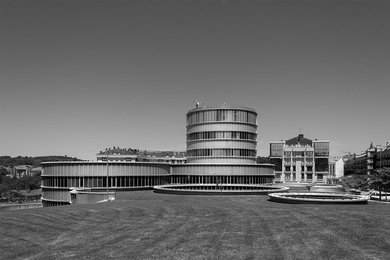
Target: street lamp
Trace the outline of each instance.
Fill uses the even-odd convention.
[[[106,180],[107,196],[107,204],[109,201],[109,188],[108,184],[109,178],[109,160],[108,151],[107,154],[106,169]]]

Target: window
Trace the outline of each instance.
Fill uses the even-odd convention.
[[[314,152],[315,156],[329,156],[329,142],[315,142],[314,145]]]
[[[255,150],[245,149],[196,149],[192,150],[188,150],[188,156],[195,157],[211,156],[220,157],[238,156],[245,157],[254,157],[256,156],[256,152]]]
[[[275,164],[275,171],[282,171],[282,159],[280,158],[270,158],[270,162],[273,164]]]
[[[315,161],[315,171],[322,172],[327,172],[329,169],[329,163],[327,158],[316,158]]]
[[[187,140],[191,140],[210,139],[233,139],[252,140],[256,140],[257,136],[256,134],[248,132],[227,131],[210,131],[206,132],[202,132],[192,133],[187,135]]]
[[[304,156],[304,152],[302,151],[294,151],[292,153],[294,158],[295,157],[303,157]]]
[[[313,151],[307,151],[305,152],[306,156],[307,157],[313,157]]]
[[[217,113],[216,116],[216,121],[221,121],[221,110],[217,110],[216,113]]]
[[[283,156],[283,151],[284,143],[271,143],[270,146],[270,156],[281,157]]]

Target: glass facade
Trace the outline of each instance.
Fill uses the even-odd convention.
[[[328,158],[315,158],[315,171],[318,172],[328,172],[329,170],[329,162]]]
[[[277,157],[283,157],[284,143],[271,143],[270,146],[270,154],[271,158],[272,156]]]
[[[256,157],[256,150],[244,149],[196,149],[192,150],[187,150],[187,156],[190,157],[242,157]]]
[[[329,156],[329,142],[314,142],[314,152],[315,156]]]
[[[235,176],[234,175],[230,176],[221,176],[217,175],[213,176],[196,176],[190,175],[192,176],[172,176],[172,184],[229,184],[263,184],[272,183],[274,177],[268,176],[261,176],[257,175],[251,176],[245,176],[241,175]]]
[[[50,177],[44,176],[41,184],[45,187],[66,188],[76,187],[77,188],[106,188],[107,182],[107,177]],[[141,187],[159,185],[165,184],[169,183],[169,176],[162,176],[158,177],[152,176],[118,176],[114,177],[108,177],[108,187],[115,187],[119,188],[124,187]]]
[[[257,151],[256,148],[257,113],[249,109],[219,108],[193,109],[187,113],[187,163],[227,163],[232,162],[236,163],[255,164]],[[218,140],[218,143],[211,141]]]
[[[200,132],[192,133],[187,135],[187,140],[189,141],[194,140],[215,139],[233,139],[252,140],[256,140],[257,136],[257,134],[248,132],[230,131],[207,131],[205,132]]]
[[[270,160],[272,164],[275,164],[275,171],[282,171],[282,159],[280,158],[271,158]]]
[[[42,201],[44,206],[53,206],[66,204],[70,203],[70,187],[79,188],[104,189],[108,187],[119,190],[129,188],[143,188],[170,183],[170,164],[164,163],[110,163],[108,166],[108,184],[107,181],[107,164],[94,162],[81,162],[73,163],[59,162],[57,163],[51,163],[43,164],[42,185]]]
[[[219,122],[223,121],[234,122],[241,122],[253,124],[256,124],[256,120],[257,114],[251,111],[246,111],[234,109],[217,109],[215,110],[201,110],[190,113],[187,116],[187,125],[206,122]]]
[[[223,176],[227,177],[234,176],[241,176],[245,178],[247,176],[273,176],[274,171],[273,166],[269,165],[265,166],[260,165],[238,164],[225,164],[227,165],[219,164],[184,164],[182,165],[175,165],[172,169],[172,176],[181,176],[185,177],[192,176],[205,176],[203,177]],[[193,182],[196,183],[207,183],[205,182]],[[226,182],[224,183],[230,183]],[[230,182],[231,183],[235,182]]]

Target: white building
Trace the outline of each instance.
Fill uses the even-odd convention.
[[[330,176],[334,178],[339,178],[344,176],[344,160],[341,158],[335,158],[330,161],[329,170]]]
[[[305,138],[303,134],[299,134],[298,136],[285,141],[283,140],[270,143],[270,155],[271,163],[275,164],[275,181],[280,182],[303,182],[314,183],[319,182],[321,183],[326,182],[329,177],[329,146],[330,142],[327,140],[313,140]]]

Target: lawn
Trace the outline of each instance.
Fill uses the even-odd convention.
[[[267,259],[390,259],[390,204],[370,202],[366,205],[304,205],[282,204],[268,201],[268,196],[201,196],[156,194],[150,191],[138,191],[136,192],[117,193],[117,200],[108,204],[80,205],[0,212],[0,259],[76,259]]]

